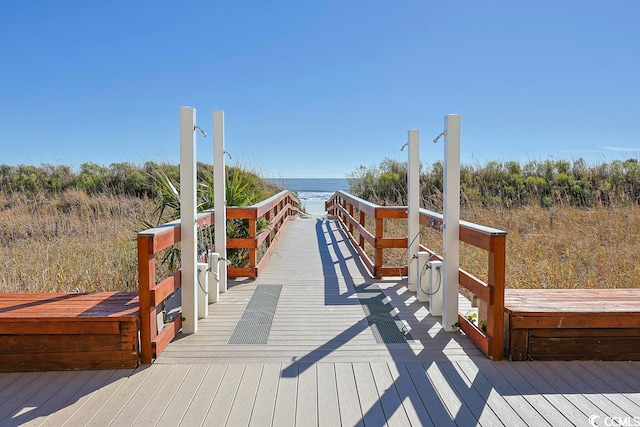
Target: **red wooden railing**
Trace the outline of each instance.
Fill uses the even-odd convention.
[[[506,240],[506,232],[472,223],[460,221],[460,241],[475,247],[488,251],[488,281],[484,282],[463,270],[459,269],[459,284],[485,303],[487,308],[486,333],[460,312],[458,316],[458,322],[462,331],[488,356],[498,361],[503,358],[504,334],[503,330]],[[407,268],[391,267],[383,265],[384,249],[406,249],[408,245],[408,238],[384,238],[384,219],[407,218],[407,207],[387,207],[374,204],[345,192],[337,191],[326,203],[326,209],[330,215],[336,216],[350,238],[364,263],[374,277],[396,276],[400,273],[407,275]],[[420,224],[427,224],[434,230],[442,230],[443,215],[421,208],[420,213]],[[432,254],[432,259],[442,259],[431,250],[421,245],[421,249]],[[373,249],[373,261],[369,256],[365,248],[366,243]],[[372,231],[367,228],[367,217],[370,218],[369,225]],[[357,240],[354,231],[358,234]]]
[[[140,357],[142,363],[149,363],[160,354],[181,328],[181,313],[177,313],[169,322],[158,328],[157,315],[162,309],[163,302],[181,287],[181,270],[174,272],[164,279],[158,282],[156,276],[156,255],[165,249],[180,242],[180,221],[176,220],[138,233],[137,237],[138,251],[138,280],[140,307]],[[265,264],[274,247],[274,243],[286,222],[297,215],[299,203],[289,191],[284,191],[264,201],[249,207],[227,207],[227,219],[238,219],[249,220],[249,238],[227,238],[227,248],[249,249],[249,265],[245,267],[228,267],[228,277],[257,277]],[[214,210],[198,213],[198,227],[201,228],[214,224]],[[267,229],[257,235],[257,223],[261,217],[269,224]],[[262,246],[264,250],[260,258],[258,249]]]

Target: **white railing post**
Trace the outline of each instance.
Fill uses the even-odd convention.
[[[198,321],[197,316],[197,283],[196,278],[197,246],[196,177],[196,141],[195,137],[196,115],[196,109],[189,107],[180,107],[180,207],[181,229],[181,265],[182,287],[181,295],[182,301],[182,315],[184,319],[182,326],[183,333],[188,334],[197,332]]]
[[[227,257],[226,228],[226,177],[224,135],[224,112],[219,110],[213,111],[213,125],[214,161],[214,198],[215,218],[214,222],[215,238],[215,250],[222,259],[219,268],[219,292],[226,292],[227,288],[227,265],[226,261]]]
[[[407,263],[408,267],[408,287],[411,292],[417,292],[417,287],[418,277],[416,269],[411,267],[416,262],[415,257],[419,249],[420,239],[418,235],[420,232],[420,217],[419,213],[420,203],[419,204],[420,196],[419,171],[420,167],[419,148],[419,130],[408,130],[408,168],[407,172],[408,188],[408,259]]]
[[[452,331],[456,329],[454,325],[458,322],[459,259],[459,234],[460,212],[460,115],[452,114],[445,116],[445,135],[444,175],[443,214],[444,218],[443,243],[443,259],[444,264],[443,283],[443,311],[442,324],[445,330]]]

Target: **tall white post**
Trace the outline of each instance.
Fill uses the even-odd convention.
[[[443,311],[442,324],[447,331],[455,330],[454,324],[458,322],[459,255],[460,194],[460,114],[445,115],[445,126],[444,185],[444,192],[443,197],[444,201],[443,212],[444,219],[443,242],[443,255],[444,261],[443,288]]]
[[[420,239],[417,237],[420,232],[419,215],[419,202],[420,196],[419,171],[420,167],[419,148],[419,130],[408,130],[408,169],[407,173],[408,187],[408,266],[408,287],[410,291],[417,292],[417,282],[418,278],[416,268],[414,268],[416,261],[414,258],[419,250]]]
[[[214,197],[215,219],[214,225],[215,235],[215,250],[223,260],[221,261],[219,271],[219,291],[222,293],[227,291],[227,265],[225,260],[227,259],[226,234],[226,178],[224,136],[224,112],[216,109],[213,113],[214,170]]]
[[[180,202],[181,236],[182,315],[184,319],[182,326],[183,333],[187,334],[196,333],[198,324],[197,313],[197,278],[196,274],[197,268],[197,239],[196,184],[196,141],[195,137],[196,109],[189,107],[180,107]]]

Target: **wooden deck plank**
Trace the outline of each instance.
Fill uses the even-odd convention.
[[[298,371],[298,363],[288,364],[281,365],[282,372],[286,372],[287,376],[281,376],[278,386],[274,411],[272,425],[277,426],[294,426],[296,422],[295,416],[296,414]]]
[[[478,421],[465,403],[456,392],[452,384],[449,383],[446,376],[438,362],[431,363],[423,363],[423,367],[433,387],[438,393],[439,399],[446,408],[450,416],[457,425],[476,425]]]
[[[248,426],[252,417],[252,414],[256,399],[258,388],[261,380],[263,369],[263,364],[248,364],[245,368],[226,424],[230,426]]]
[[[361,427],[364,425],[363,416],[357,393],[357,387],[352,363],[335,363],[336,387],[338,395],[338,399],[340,410],[340,418],[342,426],[356,426]]]
[[[208,412],[203,422],[203,425],[225,425],[227,421],[243,375],[246,367],[245,364],[235,363],[229,365],[219,386],[218,391],[215,395]]]
[[[571,364],[565,364],[565,368],[571,371],[582,378],[586,382],[595,390],[599,391],[604,397],[611,401],[617,406],[623,410],[626,415],[635,416],[640,412],[640,402],[636,403],[634,399],[629,398],[627,394],[623,393],[625,387],[620,387],[620,381],[604,381],[596,372],[599,368],[597,363],[588,364],[589,370],[583,363],[573,363]],[[616,389],[614,385],[621,388]],[[602,375],[605,377],[608,375]]]
[[[450,362],[442,362],[437,364],[447,378],[447,382],[454,388],[458,396],[462,399],[473,415],[481,425],[489,425],[493,426],[506,425],[496,415],[490,405],[487,404],[485,397],[481,396],[477,390],[473,387],[473,383],[460,371]]]
[[[149,368],[149,373],[137,389],[129,391],[126,387],[122,394],[129,394],[129,399],[124,403],[118,401],[109,403],[102,409],[102,413],[108,412],[112,414],[117,414],[113,419],[112,424],[119,425],[134,422],[141,414],[149,403],[153,401],[157,392],[162,386],[173,367],[169,365],[155,365]],[[99,420],[108,419],[100,417]]]
[[[331,427],[340,425],[340,410],[336,380],[335,364],[331,363],[317,363],[317,374],[318,414],[318,426],[323,427]]]
[[[121,410],[123,410],[128,402],[138,393],[143,384],[147,379],[158,367],[151,365],[142,369],[138,369],[132,374],[128,380],[124,382],[117,392],[106,399],[98,411],[96,411],[90,421],[95,422],[108,423],[115,419]],[[167,370],[167,367],[161,370],[163,372]]]
[[[86,396],[86,399],[80,399],[83,401],[81,407],[68,418],[65,425],[74,426],[85,426],[93,419],[95,415],[105,404],[112,396],[116,395],[121,388],[134,376],[137,370],[116,370],[113,374],[107,381],[106,385],[94,391]],[[53,421],[52,417],[46,421],[49,423]]]
[[[26,386],[31,382],[36,380],[38,376],[36,375],[31,375],[27,373],[19,372],[12,372],[10,373],[6,373],[0,374],[0,383],[3,387],[0,387],[0,406],[13,397],[16,391]]]
[[[622,414],[622,410],[603,395],[599,393],[579,376],[566,368],[563,362],[542,362],[564,383],[562,389],[564,395],[569,395],[569,390],[573,390],[574,393],[578,393],[588,400],[593,409],[593,414],[602,415]],[[570,365],[578,362],[566,362]]]
[[[133,370],[100,370],[98,371],[80,371],[71,382],[66,384],[54,398],[47,402],[47,406],[40,414],[47,414],[34,419],[32,423],[27,423],[26,425],[58,426],[63,424],[72,418],[76,412],[80,411],[86,402],[90,400],[91,396],[103,388],[107,387],[110,382],[115,381],[129,375]]]
[[[518,371],[517,364],[500,364],[499,368],[500,372],[506,379],[509,383],[514,384],[518,391],[535,408],[546,421],[555,426],[566,422],[562,414],[543,396],[538,393],[535,389]]]
[[[144,385],[145,392],[139,394],[127,404],[127,407],[132,408],[138,407],[138,414],[134,413],[126,419],[124,411],[119,414],[115,422],[117,425],[118,419],[122,419],[122,423],[128,422],[131,423],[131,419],[136,418],[132,425],[137,425],[154,426],[160,419],[162,414],[172,400],[179,387],[185,379],[190,367],[187,365],[174,365],[166,374],[164,378],[160,384],[155,385],[155,390],[153,390],[154,383],[147,381]]]
[[[603,369],[607,371],[614,377],[621,381],[621,382],[630,386],[636,391],[640,391],[640,372],[637,372],[638,368],[633,369],[625,369],[626,365],[627,366],[631,367],[629,362],[615,362],[611,363],[601,363],[600,366]],[[585,363],[591,363],[587,362],[582,362]]]
[[[30,410],[22,414],[19,419],[13,419],[17,425],[40,425],[56,408],[60,406],[61,400],[66,400],[65,393],[61,393],[61,390],[80,387],[87,378],[79,371],[74,372],[64,372],[59,375],[39,392],[40,398],[29,399]],[[43,390],[49,390],[42,395]]]
[[[184,365],[189,369],[182,383],[177,388],[172,398],[162,410],[159,414],[159,419],[154,425],[171,426],[179,425],[187,410],[197,390],[204,379],[209,369],[209,364],[199,364],[197,365]]]
[[[506,399],[498,392],[484,375],[477,365],[467,361],[462,362],[456,362],[455,365],[459,372],[466,377],[473,387],[484,399],[498,417],[502,424],[509,426],[521,426],[523,427],[527,425],[514,409],[510,406]]]
[[[425,367],[420,363],[413,362],[404,364],[404,367],[409,375],[414,386],[418,392],[421,400],[429,414],[430,418],[435,426],[456,426],[452,416],[442,401],[439,394],[431,380],[427,374]]]
[[[382,408],[389,427],[398,426],[407,426],[411,425],[408,417],[402,404],[402,400],[396,387],[387,363],[383,362],[372,362],[370,365]]]
[[[540,372],[545,369],[545,366],[538,363],[523,364],[525,365],[513,364],[514,369],[531,385],[536,392],[548,401],[561,413],[564,418],[575,425],[579,425],[588,422],[588,418],[591,414],[585,416],[574,404],[561,394],[558,394],[556,390],[540,375]]]
[[[583,395],[577,391],[577,389],[557,375],[554,370],[550,368],[549,363],[560,363],[558,362],[544,362],[544,368],[536,369],[536,373],[542,377],[553,389],[557,393],[565,398],[583,414],[587,417],[594,415],[604,416],[604,412]]]
[[[640,379],[640,362],[636,361],[631,361],[627,362],[616,362],[615,364],[619,367],[627,372],[627,374],[637,379]]]
[[[526,398],[517,388],[519,384],[508,381],[502,374],[503,366],[510,362],[475,361],[476,364],[482,373],[492,386],[507,402],[524,421],[527,425],[534,426],[549,426],[551,425]]]
[[[297,395],[296,414],[296,424],[318,425],[318,400],[317,373],[316,364],[301,363],[299,366]]]
[[[212,364],[207,371],[203,379],[200,383],[179,425],[190,426],[201,425],[207,414],[221,383],[227,368],[227,364]]]
[[[23,410],[31,406],[31,404],[23,405],[24,401],[29,402],[43,389],[46,389],[50,383],[56,379],[62,373],[58,372],[48,372],[39,377],[31,376],[24,378],[25,381],[18,381],[10,385],[8,389],[3,391],[3,395],[2,404],[0,404],[0,423],[7,422],[21,416]]]
[[[586,361],[577,363],[590,371],[592,375],[596,375],[599,379],[606,378],[610,379],[606,384],[610,387],[610,391],[623,394],[636,405],[640,405],[640,379],[628,374],[625,370],[621,368],[619,363],[606,363],[590,361]]]
[[[421,399],[419,394],[412,381],[404,363],[388,363],[388,366],[394,386],[397,390],[407,417],[411,425],[417,425],[429,427],[434,425],[425,406]]]
[[[370,364],[359,362],[353,364],[353,369],[357,387],[357,393],[363,415],[363,420],[365,425],[373,425],[382,426],[386,425],[386,418],[379,398]]]
[[[263,427],[271,426],[274,412],[276,398],[281,371],[281,365],[274,363],[265,363],[262,367],[262,372],[249,425],[252,427]]]

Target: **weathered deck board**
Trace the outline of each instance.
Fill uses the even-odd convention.
[[[262,374],[263,366],[260,364],[248,364],[245,368],[228,418],[227,425],[248,426],[252,415],[252,408],[253,408],[258,388]],[[240,401],[242,404],[235,403]]]
[[[272,425],[277,426],[292,426],[296,425],[296,412],[297,394],[298,364],[294,364],[287,367],[282,366],[281,375],[276,396]]]
[[[336,386],[338,393],[338,401],[340,405],[340,417],[342,425],[349,426],[360,426],[364,425],[362,410],[357,395],[357,388],[352,363],[340,363],[334,365],[336,373]]]
[[[262,372],[249,425],[253,427],[270,426],[273,416],[276,398],[281,371],[280,364],[261,364],[262,368]]]
[[[385,425],[386,420],[379,395],[376,388],[370,363],[359,362],[353,364],[354,375],[357,386],[357,393],[363,415],[363,420],[365,425]]]
[[[348,241],[334,223],[324,221],[300,220],[288,223],[269,262],[257,280],[232,285],[227,294],[222,294],[219,302],[211,306],[209,317],[200,321],[198,334],[182,337],[171,344],[158,359],[156,363],[193,363],[219,361],[227,363],[235,361],[250,363],[255,361],[281,363],[294,360],[304,363],[314,363],[319,361],[342,362],[366,358],[373,361],[415,360],[418,355],[425,360],[465,359],[469,357],[484,357],[472,342],[460,334],[443,331],[438,318],[431,316],[400,280],[373,280],[362,266]],[[257,287],[263,284],[277,284],[283,286],[273,320],[267,344],[255,345],[228,345],[227,341]],[[414,341],[402,344],[377,344],[355,290],[355,286],[374,283],[383,290],[389,301],[409,327]],[[468,301],[461,299],[461,306],[469,306]]]
[[[158,419],[162,421],[155,424],[169,425],[174,426],[179,424],[183,418],[199,386],[206,376],[211,365],[200,364],[196,365],[185,365],[190,369],[184,379],[176,389],[172,399],[167,404],[164,408],[158,411]]]
[[[486,425],[497,426],[506,424],[499,419],[494,412],[491,405],[487,405],[486,398],[480,395],[477,390],[473,387],[473,383],[468,380],[465,375],[460,373],[450,362],[441,364],[443,373],[446,375],[448,383],[452,385],[458,395],[462,399],[473,415],[481,425]]]
[[[444,373],[444,366],[436,363],[424,363],[423,366],[429,380],[439,396],[438,400],[445,408],[451,418],[458,425],[476,425],[478,421],[466,404],[455,391],[454,385],[450,383]]]
[[[204,425],[225,425],[230,414],[234,399],[238,391],[241,380],[246,367],[244,364],[235,363],[229,365],[226,371],[209,409],[207,415],[204,420]],[[251,407],[252,402],[243,401],[242,404],[247,405],[247,409]]]
[[[239,283],[221,296],[220,302],[210,307],[210,317],[200,324],[199,333],[173,341],[155,364],[131,370],[0,374],[0,426],[31,425],[172,425],[331,426],[389,425],[460,426],[473,425],[589,425],[590,415],[602,417],[595,424],[605,426],[605,417],[640,417],[640,362],[491,362],[462,335],[443,331],[437,320],[398,280],[374,281],[361,270],[340,233],[330,223],[290,222],[259,281]],[[363,309],[353,292],[354,285],[375,282],[381,287],[408,326],[415,341],[401,344],[377,344],[364,317]],[[266,345],[230,346],[227,341],[257,285],[280,284],[284,285],[269,338]]]
[[[508,426],[525,426],[527,425],[513,408],[509,404],[506,399],[497,392],[491,383],[480,370],[477,365],[469,362],[461,362],[453,365],[459,370],[457,371],[464,374],[468,382],[476,390],[498,417],[502,423]]]
[[[227,366],[226,364],[216,364],[210,366],[199,385],[196,391],[192,393],[192,399],[189,406],[185,412],[184,416],[178,424],[187,426],[192,425],[200,425],[207,415],[212,402],[216,394],[224,376]]]
[[[137,425],[154,425],[160,420],[163,413],[175,396],[178,389],[187,377],[191,367],[188,365],[174,365],[171,370],[167,372],[163,382],[156,388],[155,393],[149,398],[147,402],[143,402],[144,410],[137,409],[139,413],[134,424]],[[144,389],[151,388],[146,383]],[[123,419],[124,423],[130,422],[126,419]],[[148,390],[144,392],[148,397]],[[180,408],[172,408],[172,411]],[[122,413],[118,417],[123,418]]]
[[[586,414],[582,413],[575,405],[564,396],[556,392],[551,385],[544,380],[539,374],[535,364],[528,364],[521,366],[513,366],[518,372],[533,388],[538,393],[548,401],[568,420],[575,424],[579,424]]]
[[[379,398],[387,423],[390,427],[395,426],[405,426],[410,425],[409,419],[407,415],[401,399],[395,385],[388,367],[387,363],[383,362],[375,362],[370,364]]]
[[[338,392],[336,382],[335,364],[331,363],[316,364],[318,383],[317,387],[318,401],[318,425],[322,427],[330,427],[340,425],[340,410]]]
[[[296,421],[304,420],[310,425],[318,425],[317,417],[318,407],[317,403],[318,397],[316,364],[300,364],[299,367],[296,412]]]

